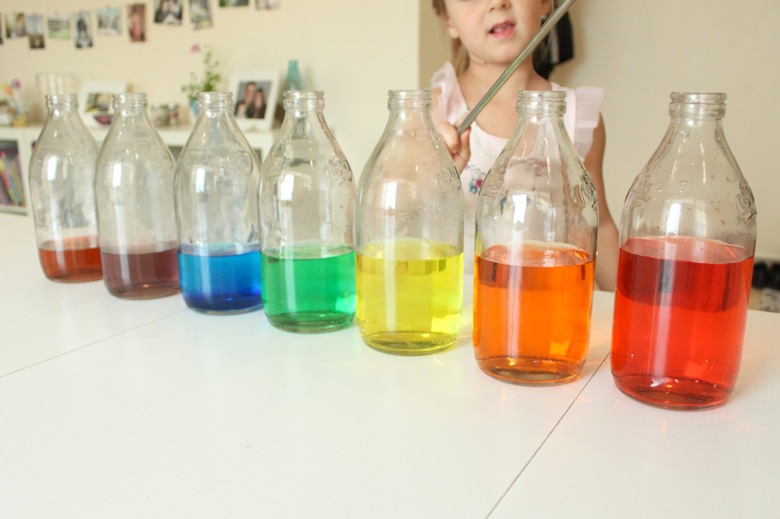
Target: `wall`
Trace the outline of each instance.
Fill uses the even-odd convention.
[[[30,50],[26,40],[6,40],[0,47],[0,82],[18,78],[23,82],[23,97],[41,113],[34,77],[37,72],[73,71],[81,81],[126,79],[132,90],[149,93],[150,102],[187,102],[179,89],[193,71],[201,72],[201,55],[189,53],[193,43],[213,45],[225,77],[222,88],[227,88],[230,71],[275,69],[283,76],[289,59],[294,58],[299,61],[305,86],[325,91],[325,114],[357,175],[360,171],[383,129],[387,116],[387,90],[394,88],[416,88],[420,83],[420,0],[281,0],[277,10],[256,11],[252,0],[250,7],[218,8],[218,0],[210,0],[214,22],[214,28],[193,30],[189,24],[175,27],[151,24],[153,0],[0,0],[0,12],[4,15],[21,10],[28,14],[72,13],[82,9],[93,9],[119,5],[125,14],[127,4],[141,1],[147,5],[147,43],[130,43],[125,18],[121,37],[95,36],[95,46],[90,49],[76,49],[72,41],[47,40],[45,50]]]
[[[615,217],[619,218],[624,198],[632,182],[660,142],[668,123],[667,106],[672,91],[722,91],[728,94],[724,131],[734,154],[756,197],[758,213],[758,255],[780,258],[780,232],[776,229],[780,218],[780,177],[772,165],[777,163],[780,138],[777,87],[780,77],[776,54],[780,48],[780,3],[775,0],[748,0],[741,2],[730,0],[578,0],[571,9],[575,32],[576,59],[555,69],[553,80],[566,85],[600,85],[606,87],[606,101],[603,111],[607,132],[605,167],[609,204]]]
[[[776,160],[780,133],[775,85],[780,84],[780,68],[774,66],[774,54],[780,47],[780,3],[775,0],[631,0],[578,0],[570,10],[575,28],[576,59],[557,68],[552,79],[566,85],[600,85],[606,88],[605,118],[608,137],[605,171],[609,204],[617,220],[630,185],[660,141],[667,124],[668,93],[677,90],[707,90],[728,92],[729,98],[724,126],[730,145],[756,196],[759,215],[758,254],[780,258],[780,236],[773,223],[780,221],[780,177],[770,167]],[[289,57],[299,60],[306,85],[326,91],[326,117],[358,175],[386,123],[386,90],[393,88],[428,87],[431,72],[439,67],[448,49],[447,36],[431,13],[430,0],[281,0],[277,11],[256,11],[252,8],[221,9],[211,0],[215,28],[193,31],[189,26],[163,27],[149,24],[147,44],[130,44],[126,36],[110,38],[97,36],[93,49],[76,50],[71,42],[49,42],[46,51],[30,51],[25,40],[7,40],[0,48],[0,81],[19,77],[25,85],[24,97],[35,100],[34,73],[41,71],[73,70],[83,80],[127,79],[134,90],[149,92],[151,102],[185,101],[178,89],[192,70],[200,70],[200,56],[188,53],[192,43],[214,44],[225,75],[240,69],[277,69],[282,75]],[[67,12],[130,3],[113,0],[25,0],[23,9],[29,13]],[[19,0],[0,0],[0,14],[20,9]]]

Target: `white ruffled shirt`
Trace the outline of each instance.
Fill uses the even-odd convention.
[[[465,201],[464,264],[466,272],[473,272],[473,257],[475,238],[475,218],[477,194],[484,178],[508,140],[488,133],[473,122],[470,137],[471,158],[461,175],[461,180]],[[593,132],[599,123],[604,94],[604,89],[600,87],[580,87],[575,89],[565,88],[552,82],[553,90],[564,90],[567,94],[566,102],[567,108],[564,118],[564,124],[577,152],[582,159],[586,156],[592,145]],[[440,91],[438,102],[432,114],[434,124],[444,121],[453,123],[469,111],[452,64],[448,62],[432,77],[431,88]]]

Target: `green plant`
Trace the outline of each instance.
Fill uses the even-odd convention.
[[[203,75],[201,79],[193,72],[190,73],[190,81],[181,86],[181,91],[186,94],[190,102],[195,101],[199,92],[206,92],[215,91],[222,77],[217,68],[220,64],[219,60],[214,57],[213,49],[210,45],[202,47],[198,44],[194,44],[191,48],[190,53],[203,53]]]

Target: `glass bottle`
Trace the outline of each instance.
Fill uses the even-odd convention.
[[[106,288],[113,296],[129,299],[146,299],[162,297],[178,293],[177,241],[173,192],[174,178],[172,154],[152,125],[148,113],[148,102],[146,93],[125,93],[112,95],[113,120],[98,154],[95,188],[98,212],[100,247]]]
[[[226,92],[202,92],[198,94],[200,114],[176,164],[176,206],[179,235],[179,270],[182,292],[187,306],[194,310],[211,314],[245,313],[262,307],[257,194],[259,177],[258,158],[239,128],[233,115],[233,94]]]
[[[578,376],[585,362],[589,344],[598,224],[597,199],[592,182],[568,136],[563,120],[566,109],[566,93],[562,91],[519,91],[516,105],[519,121],[504,148],[485,178],[477,200],[474,287],[473,343],[478,366],[488,375],[509,383],[536,385],[568,382]]]
[[[356,217],[357,319],[363,341],[375,349],[389,353],[415,355],[439,351],[454,345],[460,328],[463,292],[463,236],[464,200],[457,171],[446,149],[439,139],[431,118],[431,92],[421,90],[396,90],[389,92],[389,118],[381,138],[367,161],[359,181]]]
[[[297,332],[319,332],[342,328],[351,324],[355,311],[355,258],[353,242],[353,210],[355,189],[351,169],[341,149],[329,129],[323,115],[324,99],[321,91],[289,91],[284,94],[285,117],[278,137],[262,165],[259,195],[263,300],[265,314],[272,325],[285,330]]]
[[[98,280],[102,276],[93,185],[98,148],[95,140],[79,116],[77,94],[54,94],[45,96],[47,116],[31,156],[29,172],[32,205],[40,263],[47,278],[55,281],[72,282]]]
[[[612,341],[611,367],[615,383],[621,391],[643,402],[664,407],[689,409],[711,407],[724,403],[734,388],[740,364],[751,281],[756,235],[756,210],[753,195],[728,146],[722,127],[726,95],[721,93],[672,93],[669,111],[671,120],[663,140],[633,184],[627,196],[620,223],[620,246]]]

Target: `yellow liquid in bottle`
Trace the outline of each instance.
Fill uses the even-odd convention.
[[[419,355],[443,350],[454,344],[459,334],[463,294],[463,256],[452,245],[416,239],[405,238],[367,246],[357,257],[357,305],[356,318],[364,343],[383,352],[405,355]]]

